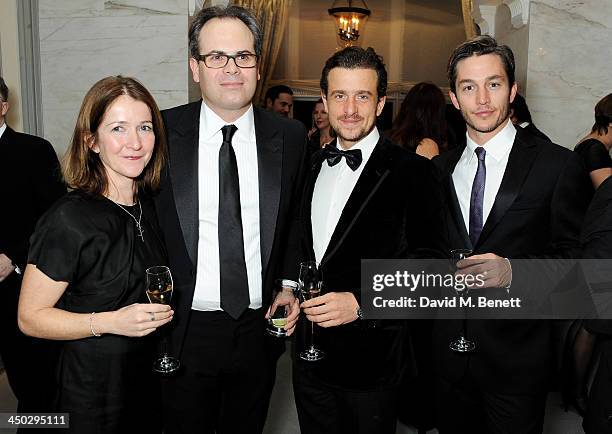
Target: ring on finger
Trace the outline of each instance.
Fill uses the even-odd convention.
[[[149,312],[150,316],[150,319],[152,322],[155,321],[155,316],[154,312]]]

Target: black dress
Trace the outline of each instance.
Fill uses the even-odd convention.
[[[84,313],[112,311],[134,303],[147,303],[145,292],[145,269],[151,266],[167,264],[165,249],[160,237],[153,206],[146,200],[142,201],[142,222],[144,243],[137,234],[135,220],[116,204],[105,198],[95,198],[79,192],[73,192],[60,199],[41,219],[32,238],[28,261],[53,280],[70,282],[57,307],[74,313]],[[89,433],[161,432],[159,418],[161,402],[159,380],[152,372],[152,364],[156,351],[157,336],[134,338],[108,334],[99,337],[92,337],[64,342],[58,368],[58,386],[57,411],[70,413],[70,432]],[[140,207],[124,207],[138,219]]]
[[[612,159],[610,156],[608,151],[603,143],[595,139],[587,139],[577,145],[574,150],[580,155],[584,162],[588,172],[603,168],[612,167]]]

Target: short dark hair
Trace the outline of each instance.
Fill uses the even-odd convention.
[[[97,141],[97,132],[107,110],[120,96],[126,95],[147,105],[151,113],[155,143],[151,159],[143,171],[136,180],[137,190],[152,193],[158,190],[160,183],[162,170],[166,161],[166,141],[162,117],[154,98],[144,86],[134,78],[119,76],[111,76],[98,81],[87,93],[82,103],[77,119],[71,143],[64,157],[64,177],[66,182],[71,189],[80,190],[95,196],[103,195],[107,192],[109,184],[108,177],[99,155],[91,149],[92,138]]]
[[[293,96],[293,92],[291,88],[285,85],[277,85],[269,88],[266,92],[264,100],[267,104],[267,100],[269,99],[273,102],[278,98],[280,94],[285,93],[286,93]]]
[[[528,122],[531,124],[533,123],[531,115],[525,99],[519,94],[517,92],[513,101],[510,106],[513,111],[513,115],[512,116],[516,119],[518,123]]]
[[[2,100],[2,101],[6,102],[8,101],[9,91],[7,86],[3,78],[3,77],[0,76],[0,97]]]
[[[608,127],[612,121],[612,94],[608,94],[597,103],[594,110],[595,112],[595,122],[592,128],[591,132],[596,132],[600,134],[608,134]]]
[[[228,18],[233,19],[238,19],[244,23],[249,29],[253,36],[255,53],[258,58],[260,57],[263,43],[263,32],[255,15],[245,8],[238,6],[230,5],[232,6],[222,7],[218,6],[201,9],[194,18],[189,30],[189,48],[191,57],[199,60],[199,37],[202,27],[210,20],[214,18],[224,19]]]
[[[353,46],[349,46],[331,56],[326,62],[322,71],[320,82],[321,89],[324,95],[327,95],[328,89],[328,79],[329,71],[334,68],[359,69],[373,69],[377,74],[377,98],[379,99],[386,96],[387,88],[387,72],[382,57],[378,55],[372,47],[365,49]]]
[[[447,70],[450,88],[453,93],[456,93],[457,66],[460,61],[473,56],[479,56],[489,54],[495,54],[499,56],[503,64],[510,86],[515,83],[515,60],[512,50],[506,45],[499,45],[495,39],[488,35],[483,35],[464,42],[455,48],[449,59]]]

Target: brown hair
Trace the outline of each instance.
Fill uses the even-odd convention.
[[[475,56],[479,56],[489,54],[496,54],[501,60],[509,82],[509,87],[515,83],[515,60],[512,50],[506,45],[499,45],[495,39],[488,35],[482,35],[466,41],[456,47],[450,57],[447,68],[447,73],[451,92],[456,93],[457,66],[460,61]]]
[[[608,133],[608,127],[611,122],[612,124],[612,94],[608,94],[597,103],[594,110],[595,114],[595,122],[592,128],[591,132],[594,133],[596,132],[601,135],[604,135]]]
[[[72,189],[77,189],[93,195],[104,195],[108,189],[108,178],[102,162],[99,155],[90,148],[91,140],[96,134],[104,115],[113,102],[122,95],[126,95],[147,105],[151,111],[155,144],[151,159],[143,171],[136,180],[137,190],[153,193],[159,188],[161,173],[166,161],[166,141],[162,118],[158,107],[154,99],[147,89],[138,81],[132,77],[112,76],[98,81],[87,93],[80,108],[70,146],[65,156],[63,171],[66,183]]]

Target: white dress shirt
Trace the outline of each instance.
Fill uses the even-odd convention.
[[[0,138],[1,138],[7,127],[6,121],[5,123],[4,121],[1,127],[0,125]]]
[[[505,127],[497,134],[483,145],[486,152],[485,158],[486,174],[483,207],[483,225],[485,224],[498,192],[508,162],[508,158],[514,142],[516,130],[513,124],[508,120]],[[470,200],[473,181],[478,167],[478,159],[474,150],[479,146],[466,133],[467,144],[452,174],[452,178],[466,228],[469,233]]]
[[[311,218],[313,241],[313,247],[317,264],[322,260],[342,212],[356,184],[380,137],[376,126],[367,136],[350,148],[352,150],[361,150],[362,156],[362,162],[355,172],[346,164],[344,157],[336,165],[331,166],[324,160],[316,181],[311,204]],[[338,149],[342,149],[340,137],[337,139]]]
[[[202,311],[220,310],[220,278],[218,230],[219,195],[219,152],[223,139],[221,128],[228,124],[202,102],[199,129],[198,166],[199,232],[197,269],[195,290],[191,309]],[[231,141],[237,160],[240,194],[241,214],[250,303],[249,308],[256,309],[262,307],[262,269],[260,244],[258,163],[253,111],[252,105],[249,110],[232,124],[238,127]]]

